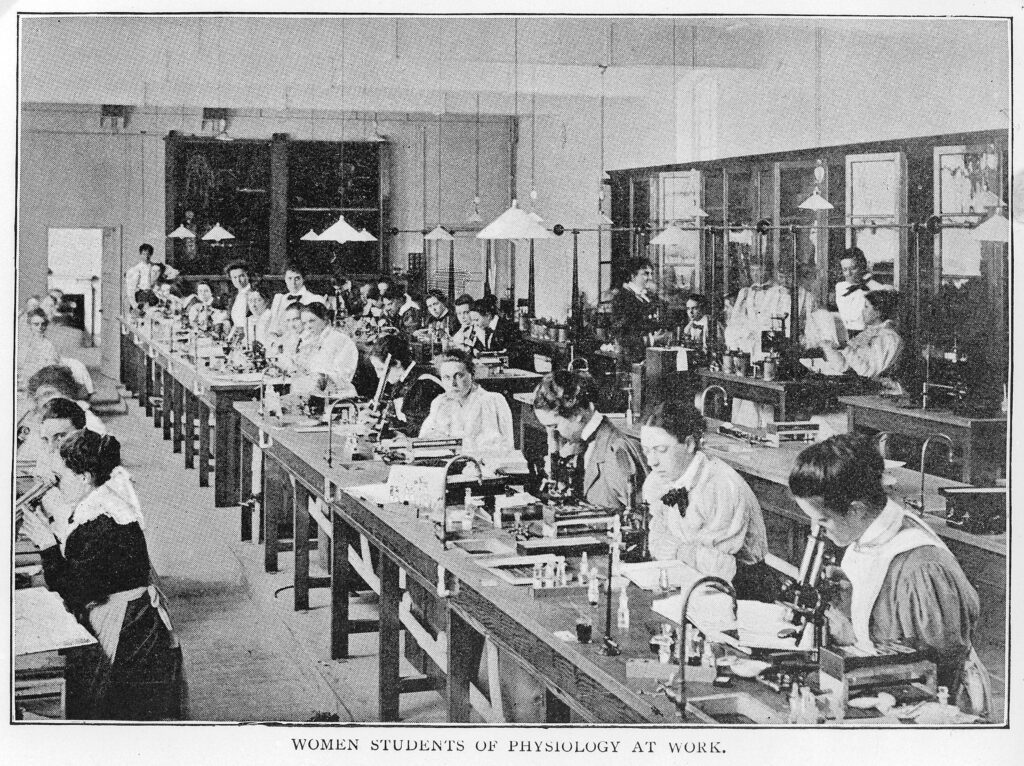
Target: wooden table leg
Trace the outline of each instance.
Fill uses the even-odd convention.
[[[182,423],[183,419],[184,401],[184,386],[175,378],[172,382],[174,397],[172,412],[173,419],[172,424],[172,451],[176,454],[181,453],[182,449],[183,435]]]
[[[241,510],[240,531],[240,540],[249,542],[252,538],[252,518],[253,508],[250,502],[253,490],[252,478],[253,474],[252,468],[254,461],[254,451],[252,442],[244,438],[240,438],[240,452],[239,493]]]
[[[135,391],[132,369],[133,361],[131,355],[130,349],[133,345],[131,341],[131,335],[125,333],[123,327],[120,330],[120,350],[119,369],[120,381],[125,387],[130,392],[134,395]]]
[[[269,572],[278,572],[278,528],[283,508],[283,497],[285,489],[279,477],[284,473],[276,462],[268,460],[264,456],[263,489],[263,510],[262,535],[264,547],[264,571]]]
[[[293,518],[294,529],[293,536],[294,565],[293,572],[294,611],[303,611],[309,609],[309,541],[310,523],[309,506],[310,494],[306,487],[300,482],[296,482],[294,491]]]
[[[151,399],[153,392],[153,378],[155,366],[152,359],[140,347],[140,351],[144,357],[144,385],[140,387],[140,404],[144,405],[146,417],[150,417],[153,413],[153,407]]]
[[[195,467],[195,424],[197,409],[197,400],[193,392],[183,387],[183,395],[184,399],[183,412],[184,465],[187,470]]]
[[[400,598],[399,579],[399,567],[388,555],[382,555],[380,562],[379,629],[379,652],[378,656],[379,684],[379,720],[384,721],[399,721],[400,682],[400,633],[401,627],[399,613]]]
[[[234,408],[232,400],[226,396],[217,396],[215,429],[216,433],[215,456],[215,472],[214,483],[216,507],[224,507],[237,505],[239,501],[237,496],[239,464],[240,417]]]
[[[481,638],[454,610],[448,609],[448,644],[447,648],[448,670],[446,689],[446,698],[449,722],[461,722],[468,721],[472,710],[469,690],[471,681],[475,679],[478,669],[480,652],[474,648],[483,642]]]
[[[161,374],[161,389],[162,403],[160,409],[160,422],[162,429],[162,435],[164,440],[171,440],[171,433],[173,401],[174,396],[173,389],[174,381],[173,377],[167,369],[160,368]]]
[[[210,428],[209,421],[210,411],[209,407],[204,401],[197,399],[198,407],[199,451],[199,487],[209,487],[210,459]]]
[[[346,659],[349,655],[349,538],[349,527],[337,512],[332,508],[331,603],[331,628],[330,651],[331,659]]]

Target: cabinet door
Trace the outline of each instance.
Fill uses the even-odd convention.
[[[701,272],[700,267],[702,218],[694,214],[703,204],[702,174],[698,170],[661,173],[651,180],[652,187],[650,218],[659,232],[674,223],[682,229],[678,242],[667,245],[651,245],[650,257],[657,270],[660,297],[671,305],[681,306],[686,295],[701,289]]]
[[[971,356],[982,358],[993,397],[997,400],[1006,381],[1009,352],[1009,263],[1007,243],[976,240],[972,228],[994,213],[1008,197],[1007,146],[961,145],[934,148],[934,213],[941,218],[942,227],[937,234],[930,311],[926,318],[928,342],[944,351],[957,347]]]
[[[907,287],[907,194],[906,161],[903,152],[847,155],[846,163],[846,247],[860,247],[864,253],[875,279],[903,290]]]
[[[809,161],[789,161],[774,163],[774,228],[770,237],[773,247],[767,255],[774,263],[776,279],[780,284],[791,285],[795,259],[798,285],[822,301],[828,291],[828,246],[827,211],[805,210],[799,206],[811,196],[816,188],[824,199],[829,199],[829,179],[827,165]],[[815,174],[819,166],[825,172],[819,181]]]

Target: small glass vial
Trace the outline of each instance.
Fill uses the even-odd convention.
[[[542,565],[539,563],[533,563],[532,580],[532,586],[538,589],[542,587]]]
[[[600,602],[600,586],[599,579],[596,568],[589,573],[588,591],[587,594],[589,603],[595,608]]]
[[[939,686],[937,689],[937,699],[938,703],[942,706],[947,706],[949,703],[949,692],[948,687],[944,686]]]
[[[546,563],[543,565],[542,576],[542,588],[552,588],[554,585],[554,563]]]
[[[659,570],[658,588],[660,592],[664,593],[668,591],[670,587],[668,572],[667,568],[663,567]]]
[[[617,627],[622,630],[628,630],[630,625],[630,617],[627,592],[628,582],[621,588],[618,602],[617,621]]]

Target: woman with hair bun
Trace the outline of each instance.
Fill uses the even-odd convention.
[[[84,718],[107,720],[151,720],[182,718],[182,678],[181,653],[160,593],[153,584],[141,510],[130,476],[121,465],[118,440],[83,429],[67,435],[60,444],[59,458],[53,461],[58,490],[72,510],[59,543],[48,521],[36,510],[25,512],[23,530],[40,549],[46,585],[61,596],[70,612],[98,639],[102,652],[88,691]]]
[[[573,476],[582,497],[594,505],[620,510],[633,506],[640,498],[640,491],[648,473],[638,441],[623,433],[596,409],[597,389],[590,375],[573,371],[556,371],[545,376],[534,391],[534,414],[551,436],[552,453],[564,459],[576,456]]]
[[[407,340],[400,334],[387,334],[379,336],[368,354],[379,379],[384,379],[383,401],[393,407],[394,416],[388,418],[388,425],[396,431],[410,437],[417,436],[430,411],[432,402],[445,392],[441,382],[430,370],[416,363]]]

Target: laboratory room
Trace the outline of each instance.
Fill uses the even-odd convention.
[[[21,17],[17,248],[16,493],[13,609],[14,716],[20,720],[728,725],[853,728],[998,727],[1007,721],[1009,257],[1009,22],[993,18],[768,17],[58,16]]]

